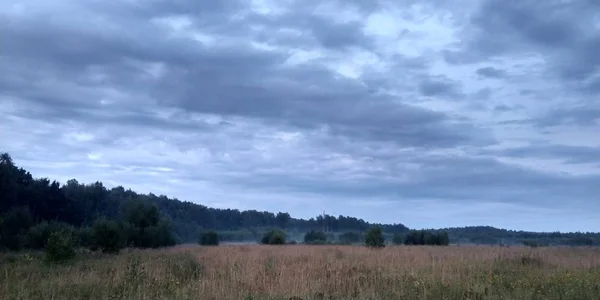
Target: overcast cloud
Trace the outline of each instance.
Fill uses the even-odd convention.
[[[442,4],[437,1],[231,0],[123,0],[106,2],[97,0],[5,1],[0,4],[0,151],[8,151],[17,163],[39,177],[88,182],[99,180],[110,186],[122,185],[144,193],[164,194],[214,207],[286,211],[297,217],[311,217],[321,213],[351,215],[378,222],[402,223],[415,228],[484,225],[523,230],[600,231],[600,42],[600,1],[471,0],[461,5]]]

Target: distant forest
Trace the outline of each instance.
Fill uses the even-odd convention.
[[[171,228],[176,243],[196,243],[201,232],[207,230],[219,231],[220,239],[224,241],[258,241],[265,231],[275,228],[283,230],[294,240],[301,241],[304,234],[309,231],[326,229],[329,240],[345,241],[349,243],[360,242],[360,238],[367,229],[376,225],[381,226],[387,241],[392,242],[392,236],[407,236],[411,230],[402,224],[373,224],[358,218],[345,216],[319,216],[306,220],[291,217],[289,213],[283,212],[274,213],[265,211],[209,208],[203,205],[151,194],[140,194],[120,186],[109,189],[100,182],[84,184],[72,179],[63,184],[44,178],[35,178],[27,171],[15,165],[9,153],[0,154],[0,249],[8,241],[25,240],[32,228],[41,223],[65,224],[75,228],[89,228],[98,220],[116,220],[121,219],[140,203],[156,208],[160,214],[161,228]],[[490,227],[443,228],[449,235],[450,243],[459,244],[510,244],[547,245],[600,245],[600,233],[543,233],[503,230]]]

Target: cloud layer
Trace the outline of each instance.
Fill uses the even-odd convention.
[[[452,6],[430,1],[188,1],[29,1],[0,4],[0,74],[0,118],[0,150],[11,152],[17,163],[37,174],[65,181],[74,177],[87,182],[96,180],[218,207],[287,211],[298,217],[312,217],[324,209],[331,214],[352,215],[379,222],[400,222],[416,228],[474,225],[490,225],[525,230],[600,231],[600,137],[600,55],[600,8],[596,1],[472,1],[472,5]]]

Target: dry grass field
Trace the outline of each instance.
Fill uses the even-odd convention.
[[[39,254],[0,254],[0,299],[238,299],[509,299],[600,299],[600,248],[549,248],[453,246],[447,247],[388,247],[379,250],[350,246],[253,246],[180,247],[158,250],[140,250],[126,251],[117,256],[88,253],[79,255],[74,262],[64,265],[48,265]]]

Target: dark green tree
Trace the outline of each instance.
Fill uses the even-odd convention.
[[[26,241],[27,248],[36,249],[44,249],[49,238],[52,233],[57,232],[70,232],[73,236],[74,228],[66,223],[53,222],[49,222],[43,221],[42,222],[33,226],[29,228]],[[74,243],[76,243],[76,239],[74,237]]]
[[[374,226],[367,231],[365,235],[365,245],[369,247],[376,248],[380,248],[385,247],[385,240],[382,231],[381,227],[377,226]]]
[[[312,230],[308,232],[307,232],[304,237],[304,243],[307,244],[325,244],[327,241],[327,236],[325,232]]]
[[[392,237],[392,240],[393,244],[398,245],[399,245],[403,244],[404,239],[403,238],[399,233],[394,233]]]
[[[261,242],[262,244],[275,245],[283,245],[286,243],[285,234],[280,230],[272,230],[268,232],[262,237]]]
[[[104,219],[98,219],[94,224],[92,228],[91,237],[92,243],[94,248],[98,248],[104,253],[110,253],[115,254],[119,253],[121,249],[125,247],[126,237],[122,227],[115,221]]]
[[[209,246],[215,246],[219,245],[219,236],[217,232],[215,231],[207,231],[202,233],[201,233],[200,237],[199,242],[200,245]]]
[[[156,248],[164,246],[171,246],[175,244],[175,238],[172,233],[170,226],[166,221],[161,220],[159,212],[155,205],[146,203],[140,201],[136,201],[129,204],[126,209],[125,218],[126,223],[124,227],[127,237],[127,245],[132,247],[143,248]]]
[[[404,244],[409,245],[449,245],[449,240],[448,233],[445,231],[432,232],[424,230],[411,230],[406,236],[404,240]]]
[[[286,213],[278,212],[275,218],[276,226],[283,229],[287,228],[291,219],[291,217],[289,213]]]
[[[10,250],[18,250],[26,246],[26,236],[29,229],[34,223],[33,217],[28,208],[24,207],[15,207],[8,212],[3,218],[2,232],[0,234],[3,245]]]
[[[428,232],[424,232],[424,244],[427,245],[439,245],[438,239],[438,235],[435,233]]]
[[[445,246],[449,245],[449,236],[447,232],[445,231],[443,231],[438,233],[438,245]]]

